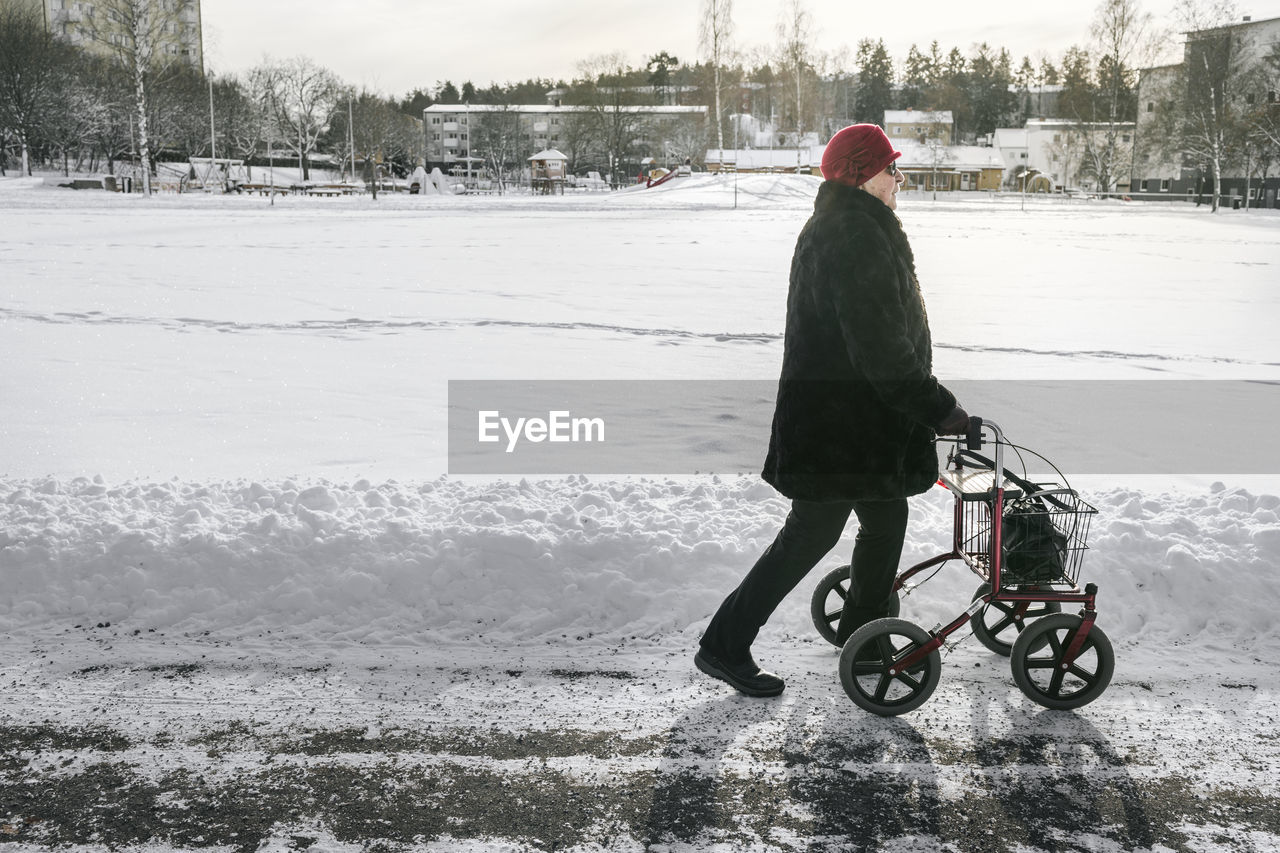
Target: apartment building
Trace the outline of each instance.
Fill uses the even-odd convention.
[[[43,12],[45,26],[51,32],[88,51],[110,55],[114,44],[124,43],[125,35],[121,12],[139,11],[147,17],[148,31],[154,33],[158,48],[164,60],[183,62],[203,73],[203,42],[200,0],[4,0],[25,4]]]
[[[1262,110],[1280,111],[1280,85],[1275,73],[1260,73],[1271,67],[1266,59],[1280,52],[1280,17],[1256,21],[1246,17],[1238,23],[1209,30],[1185,33],[1183,63],[1143,69],[1140,74],[1136,131],[1136,147],[1131,180],[1132,192],[1157,194],[1194,200],[1212,194],[1212,165],[1187,152],[1171,152],[1163,143],[1168,131],[1168,106],[1197,96],[1188,90],[1186,64],[1195,56],[1220,63],[1226,80],[1218,82],[1235,114],[1242,115]],[[1258,161],[1239,156],[1227,158],[1222,164],[1221,187],[1224,198],[1242,200],[1248,195],[1250,206],[1280,208],[1280,178],[1271,175],[1262,180]],[[1223,60],[1220,50],[1228,51],[1229,59]]]
[[[511,129],[509,143],[522,160],[534,152],[549,148],[565,148],[593,113],[593,107],[548,104],[505,105],[438,104],[425,108],[423,118],[427,166],[448,169],[485,159],[490,153],[484,150],[485,127],[494,128],[502,121]],[[645,156],[659,156],[678,146],[682,151],[690,138],[698,140],[691,150],[699,152],[704,143],[708,109],[704,106],[620,106],[617,111],[634,116],[635,147],[645,150]]]

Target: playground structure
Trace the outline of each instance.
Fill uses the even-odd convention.
[[[527,159],[530,164],[530,186],[535,194],[563,194],[566,180],[568,157],[552,147],[539,152]]]
[[[691,176],[692,172],[692,165],[690,159],[686,158],[684,163],[673,169],[667,169],[663,167],[655,167],[642,174],[643,182],[646,188],[662,185],[674,178]],[[645,163],[653,163],[652,158],[646,158]]]
[[[184,184],[186,189],[202,189],[207,192],[217,191],[222,192],[234,191],[238,187],[249,182],[249,173],[243,159],[191,157],[189,163]]]

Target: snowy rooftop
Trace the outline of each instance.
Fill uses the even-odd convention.
[[[951,110],[936,111],[914,110],[886,110],[884,116],[885,124],[902,124],[907,123],[930,124],[935,123],[950,124],[954,123],[953,114]]]
[[[556,149],[553,148],[549,149],[545,149],[527,158],[531,161],[538,160],[556,160],[567,161],[567,156]]]
[[[775,148],[737,149],[709,149],[706,153],[704,160],[708,165],[717,164],[735,164],[742,169],[782,169],[809,168],[821,162],[821,153],[825,146],[815,148]]]
[[[1026,147],[1028,135],[1026,128],[997,128],[994,132],[994,143],[996,148],[1005,147]]]
[[[953,170],[957,169],[966,170],[998,168],[1003,169],[1006,165],[998,149],[981,146],[945,146],[940,149],[941,155],[938,159],[937,166]],[[935,164],[935,152],[928,146],[913,142],[895,140],[895,147],[902,152],[902,156],[898,161],[899,166],[906,169],[933,168]],[[820,163],[825,146],[810,149],[808,162],[815,164]],[[708,152],[708,163],[713,152]],[[790,155],[794,158],[795,152],[791,150]],[[793,158],[790,165],[796,164]]]
[[[594,111],[597,107],[586,105],[563,105],[559,106],[542,104],[500,105],[478,104],[434,104],[424,109],[424,114],[451,114],[501,112],[558,114],[587,112]],[[644,105],[624,105],[617,108],[620,112],[666,114],[706,114],[708,110],[706,106],[666,106]],[[602,108],[612,112],[612,105]]]
[[[942,155],[937,164],[950,169],[976,169],[1005,168],[1005,163],[998,149],[979,146],[965,146],[946,146],[941,149]],[[935,160],[934,151],[927,146],[914,143],[903,143],[898,147],[904,154],[899,160],[899,166],[903,168],[933,167]]]

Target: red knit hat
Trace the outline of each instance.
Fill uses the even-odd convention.
[[[901,156],[901,152],[895,151],[889,139],[881,128],[874,124],[856,124],[844,128],[834,135],[826,146],[821,163],[823,178],[857,187],[863,184],[885,169],[892,161]]]

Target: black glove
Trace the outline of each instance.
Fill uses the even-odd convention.
[[[936,430],[939,435],[957,435],[967,433],[969,425],[969,414],[957,404],[942,420]]]

